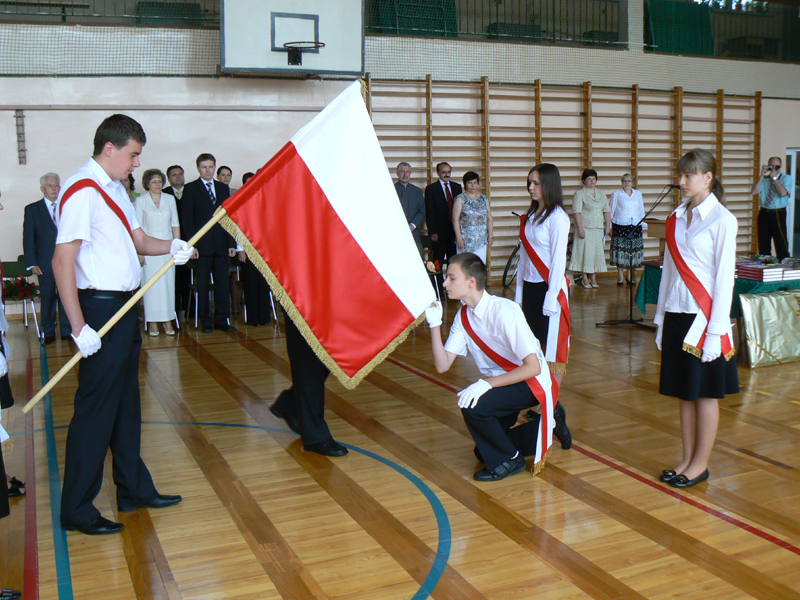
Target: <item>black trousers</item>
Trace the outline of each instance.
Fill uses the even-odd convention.
[[[251,261],[247,260],[243,265],[241,270],[242,276],[242,283],[244,287],[244,297],[247,315],[247,324],[252,325],[264,325],[270,322],[271,303],[270,300],[270,288],[265,278]]]
[[[226,325],[230,314],[230,294],[229,271],[230,259],[227,255],[223,256],[216,255],[202,255],[195,261],[195,275],[198,292],[198,307],[202,328],[212,327],[212,321],[209,305],[209,294],[210,276],[213,272],[214,288],[214,307],[213,324],[217,326]]]
[[[100,515],[93,503],[102,486],[104,460],[110,448],[112,454],[113,478],[117,488],[117,503],[125,506],[150,502],[158,495],[151,476],[140,456],[141,436],[141,410],[138,374],[141,342],[137,311],[131,309],[102,339],[101,349],[96,353],[80,361],[78,383],[74,401],[74,414],[68,430],[61,509],[61,523],[81,524]],[[124,299],[100,299],[80,295],[79,299],[84,317],[89,326],[98,331],[123,305]]]
[[[55,336],[56,324],[56,303],[58,307],[58,313],[60,320],[60,333],[61,337],[68,336],[72,333],[71,327],[66,313],[57,292],[54,274],[51,272],[46,272],[38,278],[40,288],[41,302],[42,329],[45,337]]]
[[[175,307],[176,315],[181,311],[185,311],[189,305],[190,293],[190,268],[186,265],[175,265]],[[190,318],[186,315],[187,323]]]
[[[759,254],[764,255],[772,255],[771,242],[774,240],[777,258],[781,260],[789,256],[788,247],[786,222],[787,224],[787,212],[786,208],[776,209],[767,209],[762,207],[759,211],[757,219]]]
[[[441,267],[443,267],[445,263],[445,258],[449,261],[450,258],[456,255],[457,249],[454,237],[452,240],[436,242],[431,240],[431,247],[433,254],[433,260],[438,260]],[[437,285],[441,290],[443,283],[443,277],[441,274],[435,276]]]
[[[282,414],[294,416],[299,421],[301,438],[305,447],[333,439],[324,417],[325,393],[325,382],[329,374],[329,370],[316,355],[289,317],[285,315],[286,341],[292,376],[292,387],[280,393],[275,403],[276,407]]]
[[[525,381],[511,385],[492,389],[483,394],[474,408],[462,409],[462,415],[487,468],[492,469],[511,459],[518,452],[525,457],[535,454],[539,420],[532,420],[527,423],[515,427],[520,411],[539,404]]]

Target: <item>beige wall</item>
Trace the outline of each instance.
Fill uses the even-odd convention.
[[[762,106],[761,151],[762,164],[766,164],[770,156],[780,156],[785,160],[785,149],[790,148],[800,148],[800,100],[788,100],[764,99]]]

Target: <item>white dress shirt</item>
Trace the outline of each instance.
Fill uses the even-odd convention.
[[[643,198],[641,192],[633,188],[630,197],[622,188],[613,192],[610,200],[611,216],[612,223],[619,225],[636,225],[644,216]]]
[[[566,268],[566,253],[569,235],[570,221],[569,217],[563,209],[558,207],[542,222],[534,223],[533,217],[529,216],[526,225],[526,231],[527,237],[533,248],[550,271],[547,291],[545,297],[543,308],[553,311],[558,311],[560,306],[557,299],[564,280]],[[528,255],[523,244],[520,248],[520,259],[518,269],[515,302],[521,305],[522,297],[523,281],[538,283],[544,281]]]
[[[77,240],[82,241],[76,257],[76,281],[78,289],[93,289],[115,291],[130,291],[139,287],[141,279],[141,270],[133,240],[118,216],[107,204],[98,191],[92,188],[84,188],[71,196],[61,210],[56,244],[67,243]],[[89,178],[97,182],[124,214],[133,232],[141,226],[126,191],[118,180],[112,180],[95,159],[91,159],[64,183],[59,196],[59,204],[63,195],[76,181]]]
[[[447,351],[460,356],[472,355],[480,372],[486,377],[498,376],[506,372],[486,355],[464,329],[461,320],[461,310],[467,310],[470,324],[478,337],[499,354],[513,363],[520,365],[525,357],[535,353],[543,369],[546,362],[539,343],[528,325],[520,306],[510,300],[492,295],[485,291],[474,309],[463,305],[456,314],[454,322],[444,347]]]
[[[673,212],[676,216],[675,237],[678,249],[685,262],[712,298],[712,308],[707,330],[708,334],[722,335],[730,331],[730,314],[734,284],[736,240],[738,225],[735,217],[711,194],[692,210],[691,226],[687,229],[686,213],[688,202],[680,206]],[[700,308],[678,271],[668,247],[666,247],[657,307],[654,321],[655,325],[662,325],[665,312],[698,314]]]

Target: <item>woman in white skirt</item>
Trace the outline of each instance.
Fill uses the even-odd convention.
[[[593,169],[585,169],[582,175],[582,180],[584,187],[576,192],[573,199],[573,212],[575,221],[576,233],[571,260],[568,270],[576,274],[583,273],[581,286],[587,289],[599,287],[596,278],[596,273],[606,272],[604,248],[604,237],[611,234],[610,206],[606,195],[603,191],[596,188],[597,178],[597,172]]]
[[[730,309],[733,295],[737,225],[736,219],[722,204],[723,186],[716,176],[716,163],[713,154],[698,148],[683,156],[678,163],[681,193],[688,201],[677,208],[667,220],[666,247],[658,301],[654,322],[657,326],[656,345],[662,352],[659,393],[679,398],[683,451],[683,458],[674,468],[662,471],[660,479],[674,487],[690,487],[709,478],[708,464],[715,440],[719,421],[718,399],[739,391],[731,332]]]
[[[143,230],[148,235],[165,241],[180,237],[180,228],[175,196],[161,192],[166,178],[159,169],[149,169],[143,174],[142,183],[146,191],[135,200],[134,207]],[[152,286],[144,295],[144,319],[147,324],[149,336],[159,336],[158,322],[163,324],[166,335],[176,335],[171,321],[175,318],[175,271],[173,267]],[[143,282],[147,282],[170,258],[169,254],[159,256],[141,257],[143,273]]]

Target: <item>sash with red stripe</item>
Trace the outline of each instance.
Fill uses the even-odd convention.
[[[108,195],[97,182],[91,179],[87,178],[77,181],[71,185],[63,195],[59,207],[59,218],[62,213],[64,206],[69,198],[77,192],[88,187],[93,188],[100,193],[109,208],[115,213],[122,223],[133,241],[132,229],[123,211]]]
[[[550,380],[550,400],[546,391],[536,377],[528,379],[526,383],[541,406],[541,422],[538,430],[537,449],[533,472],[534,476],[543,466],[546,454],[552,442],[552,433],[555,422],[553,412],[557,402],[559,387],[557,382],[550,372],[547,363],[540,365],[542,373],[547,372]],[[461,308],[461,323],[468,335],[488,357],[508,373],[519,366],[502,356],[494,350],[475,332],[470,323],[466,307]]]
[[[559,291],[557,299],[561,307],[556,354],[556,363],[567,364],[569,346],[570,324],[570,311],[566,291],[570,283],[565,273],[564,277],[565,283]],[[539,256],[534,249],[527,237],[526,230],[526,225],[528,216],[525,214],[521,216],[520,239],[526,251],[534,266],[542,278],[549,284],[550,272],[549,268]]]
[[[706,320],[710,320],[712,305],[712,299],[708,292],[685,261],[679,250],[675,235],[677,217],[673,212],[666,221],[666,243],[674,263],[681,277],[705,316]],[[732,353],[732,344],[729,336],[726,332],[721,338],[721,345],[722,355],[728,359]],[[708,325],[706,325],[696,345],[697,349],[702,350]]]

